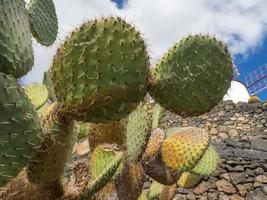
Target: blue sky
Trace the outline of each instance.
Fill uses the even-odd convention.
[[[255,68],[262,65],[267,62],[267,0],[221,0],[217,1],[205,0],[115,0],[77,0],[73,1],[59,0],[54,0],[59,22],[59,32],[58,37],[55,43],[52,47],[42,47],[35,40],[33,44],[35,56],[35,63],[32,71],[22,78],[22,82],[26,84],[42,81],[43,72],[49,68],[54,54],[59,46],[71,31],[85,21],[108,16],[121,16],[129,23],[136,27],[140,32],[147,44],[151,58],[152,67],[173,44],[189,34],[210,34],[227,43],[233,56],[235,64],[238,68],[240,73],[240,80]],[[267,89],[259,95],[262,99],[267,100]],[[237,88],[233,93],[240,96],[246,96]]]
[[[245,55],[241,54],[236,55],[233,57],[235,65],[237,66],[240,74],[237,78],[240,81],[244,83],[244,76],[266,63],[267,65],[267,33],[261,44],[257,47],[249,52],[249,53]],[[115,3],[119,9],[123,9],[124,4],[124,0],[110,0]],[[257,96],[258,96],[263,100],[267,100],[267,89],[258,94]]]

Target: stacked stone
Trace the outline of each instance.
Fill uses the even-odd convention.
[[[267,108],[266,104],[260,103],[251,104],[243,103],[239,103],[235,104],[231,101],[224,101],[208,113],[197,117],[183,117],[175,115],[169,112],[165,113],[160,125],[163,128],[168,128],[174,126],[184,127],[189,126],[196,126],[208,130],[212,137],[212,142],[217,149],[221,157],[221,162],[215,174],[211,177],[202,181],[195,189],[184,189],[178,188],[176,194],[177,199],[194,200],[194,199],[209,200],[217,199],[224,200],[263,200],[267,199]]]

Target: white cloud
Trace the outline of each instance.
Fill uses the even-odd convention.
[[[250,96],[245,86],[241,83],[237,81],[233,81],[231,82],[231,86],[228,90],[227,93],[224,97],[223,100],[231,100],[235,103],[242,102],[248,102],[248,100]]]
[[[162,56],[167,49],[184,36],[194,33],[208,33],[216,36],[229,44],[233,55],[240,54],[246,55],[255,48],[259,46],[267,32],[267,0],[178,0],[129,0],[122,10],[117,9],[114,3],[109,0],[77,0],[73,1],[59,0],[54,0],[56,5],[57,12],[59,20],[59,34],[57,42],[52,47],[46,48],[34,43],[35,57],[35,67],[22,81],[29,83],[41,80],[43,71],[47,69],[51,63],[52,57],[57,47],[69,32],[84,21],[93,19],[101,16],[118,15],[123,16],[125,20],[136,25],[143,35],[148,44],[153,63]]]

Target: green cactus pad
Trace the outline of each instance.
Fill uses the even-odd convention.
[[[154,180],[151,185],[149,189],[148,198],[150,200],[155,200],[153,199],[159,198],[159,197],[161,193],[164,189],[166,186]]]
[[[202,179],[203,178],[199,175],[197,175],[193,173],[187,172],[183,172],[181,176],[177,182],[177,184],[179,187],[186,188],[192,188],[198,184],[199,184],[199,183]]]
[[[2,186],[13,177],[15,177],[21,169],[25,167],[29,159],[33,157],[36,150],[40,145],[43,136],[42,132],[41,123],[40,123],[36,112],[32,104],[22,88],[18,84],[15,78],[12,76],[0,73],[0,131],[0,150],[1,154],[0,159],[0,187]]]
[[[153,111],[152,124],[152,130],[158,128],[159,124],[160,121],[164,113],[164,111],[165,109],[158,104],[156,102],[153,106],[152,113]]]
[[[86,22],[72,33],[58,50],[53,62],[51,69],[52,78],[57,98],[62,107],[62,112],[78,120],[100,123],[118,120],[127,116],[133,110],[144,97],[148,89],[148,77],[149,59],[145,44],[139,33],[135,29],[120,18],[104,18],[94,21]]]
[[[125,141],[125,145],[127,149],[127,160],[130,161],[137,161],[141,159],[142,158],[142,154],[145,150],[148,141],[150,136],[151,127],[152,123],[151,108],[150,104],[145,102],[141,102],[137,107],[126,119],[127,120],[121,120],[122,125],[124,128]]]
[[[43,84],[46,86],[48,90],[49,95],[49,99],[51,102],[55,102],[56,100],[55,92],[54,90],[52,81],[50,72],[48,71],[46,71],[45,73],[44,71]]]
[[[91,179],[96,180],[99,176],[107,167],[114,159],[118,153],[118,150],[117,150],[115,145],[104,144],[99,146],[93,151],[92,156],[89,163],[90,169],[90,171]],[[114,179],[122,172],[124,165],[122,162],[121,163],[117,170],[115,175],[113,176],[113,180]]]
[[[141,194],[138,198],[138,200],[148,200],[147,195],[147,193],[143,190]]]
[[[195,174],[203,176],[208,176],[212,175],[215,171],[219,161],[219,156],[217,152],[216,151],[213,146],[209,146],[208,148],[200,160],[194,168],[193,168],[192,172]]]
[[[26,93],[33,104],[36,110],[40,109],[48,100],[48,91],[45,85],[44,85],[40,83],[34,83],[29,85],[28,85],[24,88],[25,92]]]
[[[28,5],[28,11],[30,22],[31,32],[33,36],[39,43],[43,45],[48,46],[52,45],[56,39],[58,31],[58,24],[56,12],[55,7],[53,0],[31,0],[29,4]]]
[[[113,156],[113,159],[106,167],[96,178],[89,182],[81,195],[81,200],[86,200],[90,198],[93,194],[101,190],[111,179],[114,176],[118,169],[123,159],[123,154],[122,152],[118,152],[114,158]]]
[[[167,109],[176,113],[184,115],[191,115],[200,114],[208,111],[215,106],[216,106],[226,93],[230,86],[233,75],[233,65],[231,57],[226,45],[212,37],[204,35],[196,35],[186,37],[169,50],[169,51],[156,66],[151,72],[151,88],[150,93],[157,102]]]
[[[36,153],[35,157],[30,161],[27,167],[27,175],[30,182],[41,184],[49,183],[58,180],[63,173],[65,164],[68,158],[72,151],[73,143],[73,135],[70,131],[73,125],[64,121],[57,112],[56,105],[52,104],[46,112],[46,114],[43,118],[43,123],[46,134],[45,135],[45,139],[40,149]]]
[[[0,72],[7,74],[13,75],[14,77],[19,78],[28,73],[31,69],[33,65],[34,60],[33,55],[32,43],[31,39],[30,28],[27,12],[25,6],[25,2],[22,0],[2,0],[0,3],[0,17],[1,21],[0,36]]]
[[[74,131],[73,129],[74,134],[78,141],[87,137],[88,137],[89,132],[90,128],[90,123],[76,122],[75,121],[74,127]]]

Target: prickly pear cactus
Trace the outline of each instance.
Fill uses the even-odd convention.
[[[0,73],[0,133],[0,151],[2,156],[0,156],[0,186],[2,186],[11,179],[17,175],[20,170],[26,166],[27,162],[34,156],[35,152],[39,147],[42,140],[42,129],[38,117],[32,104],[27,96],[23,90],[18,84],[15,78],[12,76]]]
[[[61,111],[66,115],[78,120],[94,122],[103,122],[120,119],[127,116],[138,104],[144,97],[147,92],[148,86],[148,75],[149,59],[145,44],[139,33],[135,29],[120,18],[105,18],[94,21],[90,21],[85,23],[78,28],[70,35],[59,49],[54,59],[51,69],[52,78],[57,98],[61,106]]]
[[[233,72],[232,68],[233,64],[230,54],[226,45],[215,38],[205,35],[192,35],[183,39],[178,43],[173,46],[151,72],[151,84],[150,93],[160,105],[173,112],[185,115],[194,115],[206,112],[218,104],[225,94],[230,86],[231,81],[233,77]]]
[[[34,37],[39,43],[43,45],[48,46],[52,45],[56,39],[58,31],[58,24],[56,12],[55,7],[53,0],[31,0],[27,8],[30,21],[31,32]]]
[[[34,61],[31,37],[30,28],[27,12],[24,0],[14,0],[10,1],[6,0],[0,0],[0,17],[1,21],[0,38],[0,72],[7,74],[12,75],[17,78],[19,78],[28,73],[31,69]]]

